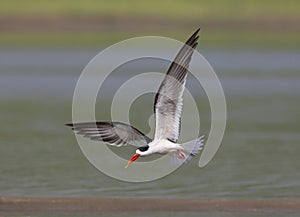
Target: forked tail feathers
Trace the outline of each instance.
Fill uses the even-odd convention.
[[[188,142],[181,145],[184,149],[181,153],[182,155],[183,153],[185,157],[184,158],[178,157],[178,153],[173,153],[171,156],[173,164],[174,163],[179,164],[186,163],[188,162],[202,150],[204,145],[204,135],[202,135],[202,136],[194,140]]]
[[[190,142],[183,144],[183,146],[185,150],[186,153],[190,153],[185,160],[185,163],[189,161],[195,156],[203,149],[204,143],[204,135],[202,135],[202,136]]]

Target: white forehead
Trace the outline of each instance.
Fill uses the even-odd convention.
[[[138,149],[136,149],[136,153],[141,155],[143,153]]]

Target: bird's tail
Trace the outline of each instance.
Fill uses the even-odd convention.
[[[177,153],[173,153],[171,157],[172,157],[172,162],[180,164],[189,162],[192,158],[198,154],[203,148],[204,144],[204,135],[202,135],[202,136],[196,139],[183,144],[182,143],[182,147],[185,149],[179,154],[185,155],[182,157]]]
[[[183,143],[184,151],[187,156],[185,160],[185,163],[189,161],[195,156],[203,149],[204,143],[204,135],[202,135],[202,136],[192,141],[188,142],[184,144]]]

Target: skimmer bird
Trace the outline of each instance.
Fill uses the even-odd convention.
[[[72,123],[66,125],[71,127],[78,134],[91,139],[102,141],[110,145],[119,147],[129,145],[136,145],[141,147],[137,148],[135,153],[128,162],[125,168],[140,157],[151,155],[156,153],[161,154],[169,154],[171,157],[187,161],[201,151],[203,144],[203,136],[195,140],[195,144],[193,144],[193,148],[189,150],[183,145],[177,143],[180,131],[180,123],[183,101],[183,94],[185,87],[189,64],[193,53],[198,43],[197,41],[199,37],[198,34],[200,29],[197,29],[193,35],[187,40],[185,44],[180,50],[168,69],[155,97],[154,104],[155,119],[156,123],[155,135],[153,140],[136,128],[127,124],[118,122],[94,122]]]

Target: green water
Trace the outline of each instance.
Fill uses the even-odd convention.
[[[300,164],[299,160],[300,152],[300,125],[299,121],[300,113],[300,73],[296,70],[297,64],[291,69],[283,63],[281,68],[274,71],[272,67],[264,69],[262,65],[250,69],[242,65],[237,69],[230,71],[225,64],[219,66],[217,72],[223,85],[227,101],[228,118],[226,130],[222,145],[217,154],[207,167],[201,169],[197,167],[199,158],[196,158],[173,173],[161,179],[145,183],[129,183],[113,179],[103,174],[94,168],[83,155],[72,132],[63,125],[71,121],[72,101],[72,94],[77,79],[86,60],[93,55],[93,51],[87,55],[83,52],[81,62],[73,69],[71,63],[63,66],[48,59],[44,64],[32,66],[24,60],[23,65],[2,63],[0,78],[0,106],[1,110],[0,153],[0,196],[15,196],[68,197],[72,196],[89,197],[149,197],[172,198],[244,198],[267,199],[291,199],[300,197]],[[201,111],[203,130],[206,134],[209,129],[209,108],[206,104]],[[139,103],[139,109],[147,111],[152,102],[151,96],[148,103]],[[135,120],[141,129],[147,128],[142,120]],[[101,106],[97,106],[97,113],[101,114]],[[49,61],[46,69],[42,68]],[[203,96],[199,95],[199,103]],[[21,55],[16,51],[16,56]],[[100,116],[104,119],[106,115]]]

